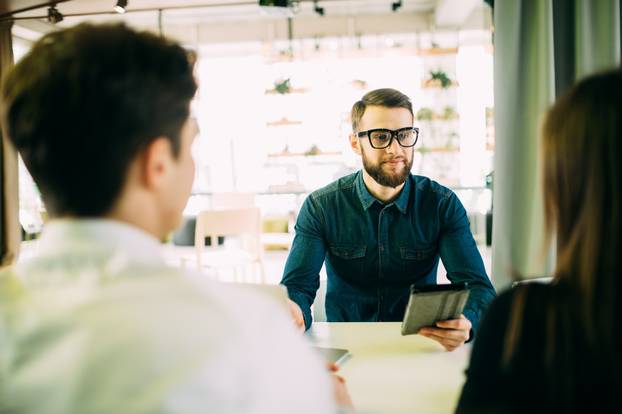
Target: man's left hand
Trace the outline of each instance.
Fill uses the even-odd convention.
[[[472,325],[470,321],[462,314],[459,319],[440,321],[436,323],[436,327],[425,327],[419,330],[419,334],[439,342],[447,351],[452,351],[464,344],[469,338]]]

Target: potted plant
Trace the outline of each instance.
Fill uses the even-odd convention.
[[[310,156],[319,155],[321,152],[318,146],[314,144],[304,153],[306,156]]]
[[[432,120],[433,116],[433,112],[430,108],[424,107],[422,107],[422,108],[418,110],[416,116],[417,120],[423,121],[427,121]]]
[[[291,92],[291,89],[290,78],[286,78],[288,79],[281,80],[277,80],[274,84],[274,89],[277,93],[282,94],[286,94]]]
[[[354,88],[358,89],[363,90],[367,89],[367,82],[363,80],[359,79],[356,79],[351,82],[351,83]]]
[[[437,70],[435,71],[430,71],[430,75],[429,79],[424,82],[425,86],[430,87],[439,86],[444,89],[451,86],[453,82],[445,72],[441,70]]]
[[[448,120],[457,119],[458,117],[458,115],[455,109],[451,106],[447,106],[444,108],[443,115],[443,119]]]

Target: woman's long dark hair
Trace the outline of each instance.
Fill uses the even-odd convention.
[[[547,377],[553,387],[554,398],[570,404],[580,397],[575,394],[581,383],[597,380],[580,375],[588,373],[596,374],[609,390],[621,390],[622,315],[620,281],[622,266],[622,71],[618,69],[586,77],[577,84],[555,103],[546,116],[542,131],[543,178],[544,206],[547,240],[556,239],[557,256],[551,299],[543,315],[546,328],[544,359]],[[517,291],[506,337],[504,360],[507,366],[518,351],[517,346],[521,330],[526,328],[521,323],[529,287]]]

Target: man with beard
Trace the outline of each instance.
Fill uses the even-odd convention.
[[[394,89],[378,89],[368,93],[353,106],[351,113],[353,132],[350,136],[351,147],[362,159],[364,169],[342,178],[314,192],[305,201],[297,218],[295,238],[285,268],[282,282],[288,289],[293,317],[298,326],[308,329],[312,321],[310,308],[319,286],[319,271],[325,261],[328,280],[325,304],[328,321],[401,321],[408,301],[410,285],[435,285],[439,256],[443,261],[451,283],[468,282],[471,292],[463,314],[459,319],[438,322],[437,326],[424,328],[418,332],[437,341],[448,350],[453,350],[474,337],[481,314],[495,295],[471,233],[465,209],[452,191],[425,177],[410,174],[419,130],[413,126],[414,118],[411,101],[407,96]]]

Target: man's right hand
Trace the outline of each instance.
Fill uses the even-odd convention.
[[[294,323],[299,330],[304,331],[305,329],[305,324],[302,310],[301,309],[298,304],[290,299],[288,299],[288,303],[290,312],[293,319]]]
[[[340,376],[335,374],[331,374],[333,385],[334,398],[338,406],[341,410],[340,412],[351,414],[350,413],[355,413],[353,404],[347,388],[346,383],[344,378]]]

